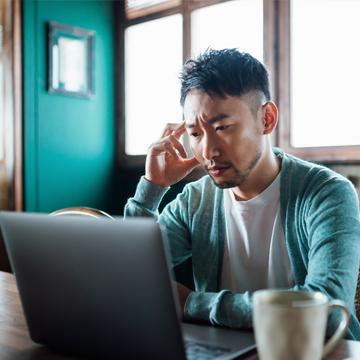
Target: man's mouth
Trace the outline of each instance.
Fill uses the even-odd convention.
[[[221,175],[232,166],[228,165],[217,165],[215,166],[210,166],[206,168],[209,174],[215,177],[221,176]]]

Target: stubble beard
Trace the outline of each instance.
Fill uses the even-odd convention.
[[[209,175],[213,182],[218,188],[225,189],[240,186],[246,181],[254,168],[255,168],[259,161],[262,155],[260,150],[258,150],[255,154],[247,168],[243,171],[241,171],[233,167],[234,166],[231,167],[235,174],[234,174],[233,178],[223,182],[219,183],[210,175]]]

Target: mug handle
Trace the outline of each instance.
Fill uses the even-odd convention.
[[[328,305],[329,313],[335,308],[339,308],[341,311],[342,315],[342,319],[337,329],[330,339],[327,341],[324,347],[323,356],[327,355],[329,353],[333,350],[335,346],[338,342],[343,336],[348,326],[350,319],[350,313],[344,302],[339,300],[331,300]]]

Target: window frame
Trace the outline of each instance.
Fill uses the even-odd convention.
[[[360,163],[360,144],[356,146],[297,147],[292,146],[291,141],[291,16],[291,0],[278,1],[278,24],[279,28],[278,37],[278,48],[279,54],[277,64],[277,74],[278,82],[281,86],[278,87],[278,99],[277,103],[279,110],[278,139],[278,146],[286,152],[307,160],[318,162],[325,164],[356,164]]]
[[[23,211],[23,153],[22,136],[23,132],[22,119],[22,54],[21,50],[22,46],[22,35],[21,30],[22,18],[21,16],[22,4],[20,0],[7,0],[2,5],[2,20],[4,25],[3,34],[3,57],[4,75],[3,82],[0,86],[3,86],[3,100],[5,104],[3,111],[3,123],[4,131],[0,135],[3,136],[5,154],[4,158],[0,159],[0,166],[6,168],[6,173],[4,178],[7,189],[6,198],[6,208],[2,210]]]
[[[118,80],[116,87],[116,117],[118,120],[117,132],[116,136],[118,141],[117,161],[121,168],[132,169],[137,169],[144,168],[146,155],[127,155],[125,152],[125,120],[126,122],[125,110],[125,31],[127,27],[149,21],[176,14],[181,14],[183,21],[183,63],[191,57],[191,15],[192,11],[205,7],[227,2],[233,0],[168,0],[170,2],[153,6],[136,11],[136,16],[126,17],[126,2],[115,2],[115,12],[118,16],[117,17],[115,33],[116,45],[116,58],[121,60],[116,62],[119,66],[115,68],[115,75]],[[276,103],[277,99],[276,62],[277,54],[277,43],[276,39],[277,25],[275,15],[278,7],[277,0],[263,0],[263,33],[264,61],[270,73],[270,77],[272,96]],[[273,134],[273,141],[277,142],[277,134]]]
[[[304,159],[323,163],[340,164],[360,164],[360,145],[352,146],[304,147],[293,147],[290,142],[291,126],[291,82],[291,46],[290,39],[291,23],[290,14],[291,0],[263,0],[264,62],[270,73],[270,77],[272,98],[279,108],[279,124],[272,137],[273,144],[280,147],[287,152]],[[121,66],[116,68],[116,77],[119,81],[117,88],[117,118],[119,122],[117,135],[118,143],[118,160],[122,167],[131,168],[144,168],[146,155],[125,155],[125,149],[124,76],[124,34],[126,27],[132,25],[166,16],[179,13],[183,16],[183,62],[190,58],[191,48],[191,11],[200,8],[232,0],[205,0],[187,1],[169,0],[172,6],[168,5],[151,7],[138,11],[137,16],[131,19],[126,19],[125,8],[125,2],[116,2],[116,13],[120,15],[117,22],[117,57],[120,61]]]

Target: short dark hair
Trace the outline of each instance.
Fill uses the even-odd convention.
[[[186,62],[180,75],[181,85],[181,97],[180,102],[183,107],[187,94],[192,90],[199,90],[204,92],[211,96],[215,95],[221,97],[228,95],[233,96],[241,96],[253,91],[258,91],[262,92],[267,102],[271,99],[270,95],[268,74],[267,70],[263,64],[248,53],[242,52],[236,49],[228,49],[218,50],[208,49],[195,60],[190,60]]]

